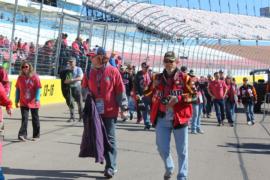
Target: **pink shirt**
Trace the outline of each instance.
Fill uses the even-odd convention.
[[[225,91],[226,93],[227,88],[226,84],[224,80],[215,80],[211,82],[210,81],[209,88],[210,92],[214,97],[214,98],[219,100],[224,99]]]
[[[72,43],[72,48],[73,52],[79,55],[80,53],[80,49],[78,43],[76,41]]]
[[[16,87],[17,88],[20,90],[20,106],[31,108],[39,108],[40,106],[40,102],[36,103],[35,98],[37,89],[41,88],[41,85],[39,77],[36,75],[29,77],[22,75],[20,75],[17,80]]]

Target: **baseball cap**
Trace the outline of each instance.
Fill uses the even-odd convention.
[[[98,48],[94,50],[89,53],[88,56],[93,57],[97,56],[98,55],[104,55],[105,57],[106,53],[106,50],[105,49],[101,47],[96,47]]]
[[[143,62],[141,65],[142,68],[149,68],[149,66],[147,62]]]
[[[192,68],[189,72],[190,77],[191,76],[195,76],[194,71]]]
[[[248,79],[249,78],[245,77],[244,76],[243,81],[248,81]]]
[[[219,73],[223,73],[225,72],[221,69],[220,68]]]
[[[164,58],[165,59],[167,59],[171,61],[175,61],[176,59],[175,53],[173,51],[169,51],[165,53]]]
[[[232,76],[231,75],[227,75],[226,78],[227,79],[232,79]]]
[[[76,62],[76,58],[74,57],[70,57],[68,61],[69,62]]]

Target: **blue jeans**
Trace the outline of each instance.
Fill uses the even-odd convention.
[[[236,103],[232,102],[231,101],[227,99],[225,103],[226,107],[226,116],[228,120],[229,123],[233,123],[235,120],[235,111]]]
[[[215,99],[214,101],[214,105],[216,113],[216,116],[219,124],[222,123],[225,118],[225,106],[224,101],[222,98],[221,100]]]
[[[3,173],[3,171],[1,167],[0,168],[0,180],[5,180]]]
[[[186,180],[188,175],[188,126],[182,128],[176,129],[173,128],[173,122],[159,117],[157,121],[156,130],[156,142],[158,151],[163,161],[164,161],[166,172],[172,172],[174,168],[174,165],[170,149],[171,133],[173,132],[175,140],[176,147],[178,158],[178,171],[177,180]]]
[[[136,107],[134,99],[130,96],[127,96],[128,100],[128,107],[130,112],[132,112],[136,111]]]
[[[105,169],[109,169],[116,170],[116,159],[117,155],[116,140],[116,134],[115,132],[116,128],[116,124],[117,118],[102,118],[103,120],[104,125],[107,133],[108,139],[110,143],[112,146],[111,150],[108,150],[104,152],[105,160],[106,160],[106,164]]]
[[[192,104],[193,110],[193,112],[191,122],[191,131],[196,132],[196,131],[200,131],[201,129],[201,115],[203,108],[204,105],[202,104]]]
[[[145,106],[145,110],[141,113],[143,114],[144,125],[148,127],[150,126],[150,110],[151,98],[149,97],[143,97],[142,100]]]
[[[255,120],[254,115],[254,103],[253,102],[249,102],[251,103],[244,104],[243,103],[246,114],[247,118],[247,122],[252,121],[254,121]]]

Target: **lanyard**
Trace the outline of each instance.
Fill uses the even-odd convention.
[[[105,67],[102,67],[101,72],[101,74],[99,69],[96,76],[97,91],[98,95],[101,95],[101,81],[102,81],[105,69]]]

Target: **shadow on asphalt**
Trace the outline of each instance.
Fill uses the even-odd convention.
[[[103,171],[90,171],[92,170],[87,171],[69,170],[36,170],[18,169],[14,169],[6,167],[3,167],[3,170],[4,174],[7,174],[19,176],[30,176],[26,178],[18,178],[8,179],[11,180],[46,180],[50,179],[59,180],[72,180],[76,178],[84,178],[103,179],[108,179],[104,177],[103,177]],[[92,173],[98,174],[102,174],[102,175],[87,175]],[[33,178],[28,178],[31,177]]]
[[[242,143],[239,145],[236,143],[228,143],[225,145],[217,145],[220,147],[226,147],[239,148],[240,152],[238,151],[229,151],[227,152],[240,153],[259,154],[270,154],[270,144],[254,143]]]

